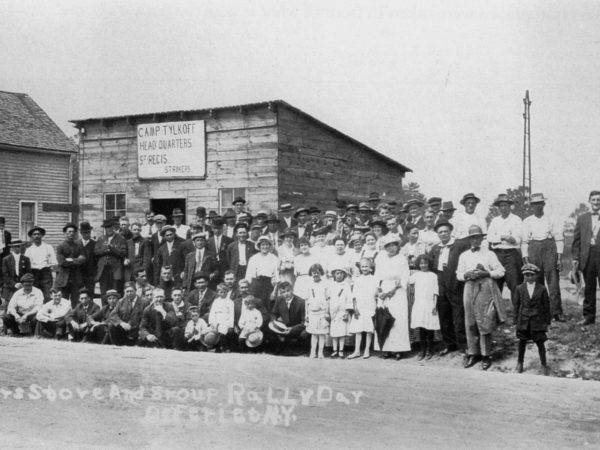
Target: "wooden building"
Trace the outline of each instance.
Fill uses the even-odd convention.
[[[80,198],[82,218],[98,225],[103,218],[125,214],[140,219],[146,207],[169,217],[173,208],[178,207],[185,211],[188,223],[193,218],[197,205],[221,213],[231,206],[232,199],[238,195],[244,197],[251,212],[262,210],[276,211],[280,204],[290,202],[294,207],[315,205],[323,209],[335,209],[336,199],[358,201],[365,200],[370,192],[376,191],[389,199],[399,198],[403,178],[408,168],[283,101],[278,100],[244,105],[197,110],[86,119],[72,121],[80,132]]]
[[[72,219],[72,212],[76,212],[76,206],[72,204],[73,193],[72,184],[72,169],[76,162],[77,148],[62,131],[34,101],[26,94],[0,91],[0,215],[6,218],[6,229],[11,232],[14,239],[28,240],[27,231],[35,224],[43,227],[48,232],[45,239],[48,243],[56,245],[63,240],[62,229],[65,223]]]

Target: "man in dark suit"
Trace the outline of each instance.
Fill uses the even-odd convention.
[[[58,265],[58,272],[55,281],[55,286],[61,290],[62,297],[71,301],[72,308],[75,308],[79,300],[80,289],[83,285],[83,279],[82,268],[85,262],[85,258],[81,243],[75,240],[78,229],[76,225],[72,223],[67,223],[63,228],[63,232],[65,236],[65,241],[60,244],[56,249],[56,253]]]
[[[224,222],[222,218],[217,217],[212,220],[213,235],[209,237],[207,245],[208,250],[215,255],[215,258],[218,266],[219,274],[216,280],[212,280],[210,288],[215,291],[217,285],[222,279],[223,275],[228,268],[227,265],[227,248],[233,241],[233,239],[224,235],[223,232]]]
[[[275,350],[277,354],[287,345],[294,343],[306,344],[307,340],[307,335],[305,331],[305,301],[299,297],[294,295],[292,286],[289,282],[285,281],[280,283],[279,288],[279,295],[275,302],[271,314],[271,323],[269,324],[270,336],[269,341],[277,343]],[[279,332],[273,321],[281,323],[287,327],[285,331]]]
[[[5,230],[5,217],[0,217],[0,260],[9,255],[10,251],[9,247],[11,242],[11,233]]]
[[[197,307],[200,317],[208,323],[208,315],[210,311],[210,308],[216,296],[216,292],[208,288],[209,275],[205,273],[201,272],[193,275],[194,288],[189,293],[186,298],[187,302],[192,306]]]
[[[113,345],[133,345],[137,342],[140,323],[142,318],[144,308],[147,306],[145,301],[136,295],[135,286],[135,282],[125,282],[124,296],[119,301],[111,313],[108,323],[108,332]]]
[[[196,251],[190,253],[185,257],[183,281],[182,287],[186,293],[192,290],[193,284],[193,277],[195,274],[203,272],[209,275],[209,280],[214,280],[218,279],[218,267],[214,253],[211,253],[206,247],[207,240],[208,236],[207,233],[198,233],[192,237]]]
[[[96,279],[100,284],[103,305],[106,304],[105,296],[108,289],[114,289],[118,291],[122,291],[123,275],[123,261],[127,254],[127,244],[123,237],[116,233],[113,227],[113,221],[109,219],[103,221],[104,235],[99,237],[95,244],[94,254],[98,257]]]
[[[235,278],[239,280],[245,277],[247,265],[250,257],[256,253],[256,249],[254,245],[248,241],[248,226],[244,223],[239,223],[235,225],[236,240],[229,245],[227,249],[227,260],[228,268],[236,274]]]
[[[184,259],[181,248],[184,241],[183,239],[176,235],[176,231],[175,227],[169,225],[162,228],[160,233],[163,238],[163,242],[155,255],[154,262],[155,279],[158,279],[160,275],[160,269],[167,266],[171,267],[174,281],[178,286],[181,281],[181,277],[184,267]]]
[[[12,295],[16,290],[15,285],[19,283],[20,277],[26,273],[31,273],[31,264],[29,259],[24,254],[25,243],[20,240],[14,240],[9,245],[11,253],[2,259],[1,275],[0,279],[2,282],[2,289],[1,294],[5,301],[9,301]]]
[[[589,194],[589,200],[591,212],[585,213],[578,217],[575,226],[572,247],[573,269],[575,273],[580,269],[583,273],[585,285],[583,308],[583,320],[578,324],[583,325],[587,325],[595,323],[596,317],[596,293],[597,281],[600,277],[600,191],[594,190]]]
[[[100,311],[100,307],[95,303],[86,288],[81,288],[79,294],[78,302],[75,307],[70,310],[65,317],[69,338],[69,340],[79,341],[84,339],[90,332],[92,327],[91,322],[93,321],[92,317]]]
[[[143,346],[169,348],[173,348],[173,334],[171,331],[177,321],[172,303],[165,303],[165,295],[162,289],[157,288],[152,291],[152,303],[145,308],[142,315],[139,331],[138,345]]]
[[[152,256],[152,249],[149,241],[141,236],[141,224],[135,221],[131,226],[132,238],[127,241],[127,257],[124,262],[124,281],[134,281],[137,273],[143,269],[147,274],[149,273]]]
[[[313,229],[312,223],[310,223],[309,218],[309,208],[302,207],[295,210],[294,217],[297,221],[296,225],[291,228],[295,233],[298,239],[305,237],[308,239],[310,239]]]
[[[83,249],[83,254],[85,257],[85,261],[81,268],[83,279],[83,285],[88,291],[91,297],[93,298],[94,294],[96,279],[95,281],[97,270],[97,259],[95,253],[94,254],[96,241],[91,238],[92,227],[89,222],[85,221],[80,223],[79,232],[81,239],[80,241]]]
[[[440,352],[440,356],[444,356],[450,352],[458,350],[463,351],[466,347],[466,340],[464,316],[463,296],[464,282],[459,281],[456,276],[456,271],[460,254],[468,249],[468,245],[451,237],[453,226],[447,219],[440,219],[434,227],[439,237],[441,242],[433,246],[430,255],[432,259],[432,270],[438,275],[438,287],[439,293],[437,301],[438,314],[444,347]]]
[[[279,227],[279,231],[282,232],[288,229],[292,228],[297,225],[297,221],[292,215],[292,206],[289,202],[281,205],[279,209],[280,217]]]

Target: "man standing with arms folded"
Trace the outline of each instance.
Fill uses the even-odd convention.
[[[65,241],[58,246],[56,251],[58,264],[58,272],[54,286],[60,289],[63,298],[71,301],[71,305],[74,309],[79,300],[79,291],[83,284],[83,279],[82,268],[85,262],[85,257],[83,254],[83,247],[81,243],[75,240],[78,228],[74,223],[67,223],[63,228],[63,232],[65,236]]]
[[[35,226],[29,230],[28,235],[32,240],[32,245],[26,250],[25,255],[30,259],[32,272],[34,279],[34,286],[41,290],[44,296],[44,302],[50,301],[50,292],[53,282],[53,276],[52,272],[56,269],[57,265],[56,255],[53,247],[42,240],[46,233],[45,229],[39,226]]]
[[[564,322],[559,281],[559,273],[562,268],[562,257],[564,245],[563,227],[544,213],[545,199],[542,193],[536,193],[531,196],[530,205],[534,213],[523,221],[523,232],[522,253],[524,262],[536,265],[540,270],[537,281],[541,284],[547,283],[550,300],[550,310],[551,316],[554,320]]]
[[[583,214],[577,218],[574,233],[574,237],[572,246],[573,268],[574,273],[580,269],[583,273],[585,285],[583,308],[583,320],[578,323],[580,325],[587,325],[594,324],[596,319],[596,292],[597,282],[600,276],[600,190],[593,190],[589,196],[589,200],[591,211]]]
[[[495,217],[491,222],[488,231],[487,240],[505,270],[505,276],[496,280],[501,293],[505,282],[513,296],[517,286],[523,282],[523,276],[521,270],[523,263],[520,251],[522,239],[522,222],[520,218],[511,212],[511,206],[515,203],[505,194],[500,194],[493,204],[500,212],[500,216]]]

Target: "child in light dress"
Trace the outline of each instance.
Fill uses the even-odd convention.
[[[233,331],[234,325],[234,306],[233,301],[227,298],[228,288],[224,283],[220,283],[217,287],[217,296],[211,306],[209,314],[209,324],[211,328],[219,333],[220,337],[218,351],[222,351],[224,346],[223,341],[227,343],[227,348],[228,350],[231,344],[231,339],[235,336]]]
[[[361,274],[355,280],[352,293],[354,308],[353,316],[348,329],[349,332],[355,335],[355,350],[347,359],[359,358],[363,332],[366,336],[365,348],[362,358],[366,359],[370,357],[370,351],[374,330],[373,317],[375,313],[378,289],[378,285],[377,281],[373,275],[373,260],[369,258],[362,258],[359,265]]]
[[[307,333],[311,334],[311,347],[310,358],[325,358],[323,353],[327,335],[329,331],[329,283],[323,279],[325,273],[321,264],[315,263],[309,269],[309,273],[312,278],[307,290],[308,295],[306,303],[306,329]]]
[[[415,264],[419,269],[410,276],[410,283],[414,285],[414,301],[411,314],[411,329],[418,329],[421,346],[421,349],[417,360],[430,359],[433,355],[433,350],[434,330],[440,330],[439,318],[437,312],[438,282],[437,275],[430,271],[432,262],[429,256],[424,254],[416,257]]]
[[[244,340],[252,333],[258,329],[263,325],[263,317],[261,311],[256,308],[257,304],[257,300],[254,296],[249,296],[244,299],[245,308],[243,308],[238,322],[238,326],[240,330],[239,339],[240,341]]]
[[[200,318],[198,307],[192,306],[187,310],[190,315],[190,319],[187,323],[184,333],[184,336],[190,349],[197,350],[204,350],[204,346],[201,341],[201,337],[207,333],[209,329],[208,324],[204,320]]]
[[[345,268],[339,267],[333,267],[331,271],[332,279],[330,289],[329,314],[331,318],[329,333],[332,339],[333,352],[331,356],[333,358],[339,357],[344,358],[344,348],[345,338],[348,334],[348,324],[352,307],[352,296],[350,284],[345,281],[348,274]]]

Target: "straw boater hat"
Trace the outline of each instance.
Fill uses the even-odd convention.
[[[546,199],[547,200],[542,193],[537,193],[532,195],[529,202],[530,204],[539,203],[545,203]]]
[[[460,202],[460,204],[464,205],[467,200],[472,199],[474,199],[478,204],[480,201],[480,199],[473,193],[468,193],[464,195]]]
[[[19,239],[15,240],[12,240],[10,244],[8,244],[8,247],[19,247],[26,244],[26,243]]]
[[[358,205],[353,203],[348,203],[345,210],[350,211],[351,209],[358,210]]]
[[[266,236],[260,236],[257,241],[255,245],[256,250],[260,251],[260,244],[264,242],[267,242],[272,248],[273,244],[270,238]]]
[[[246,345],[250,348],[254,348],[258,346],[262,343],[263,339],[263,334],[261,330],[260,329],[256,329],[247,336],[246,341]]]
[[[468,234],[467,236],[468,238],[475,237],[485,237],[486,235],[487,234],[483,233],[481,227],[477,225],[471,225],[468,230]]]
[[[292,208],[292,205],[289,203],[285,203],[279,206],[279,212],[283,212],[282,213],[286,212],[290,212]]]
[[[324,217],[326,218],[331,217],[329,218],[337,219],[337,213],[335,211],[329,210],[325,212]]]
[[[507,194],[499,194],[493,203],[493,206],[497,206],[496,207],[500,206],[500,203],[507,203],[511,205],[514,204],[514,201],[509,198]]]
[[[316,214],[321,213],[321,209],[316,206],[311,206],[309,209],[309,213],[312,214]]]
[[[196,240],[197,239],[202,239],[207,240],[208,238],[208,233],[204,232],[199,232],[201,233],[197,233],[192,236],[192,241]]]
[[[275,320],[271,320],[268,325],[269,329],[277,334],[285,334],[288,332],[290,328],[283,323],[279,321]]]
[[[349,248],[353,248],[353,245],[358,241],[360,241],[362,244],[363,238],[362,234],[353,234],[349,239],[348,244],[347,244]]]
[[[174,208],[172,212],[172,217],[183,217],[185,215],[181,209],[179,208]]]
[[[164,226],[160,231],[160,235],[164,237],[165,233],[168,231],[173,231],[175,234],[177,230],[174,226],[170,225],[166,225],[168,226]]]
[[[39,231],[42,235],[43,236],[45,236],[46,232],[47,231],[43,228],[39,226],[36,225],[28,231],[28,235],[30,238],[35,231]],[[111,228],[112,226],[112,220],[110,226]]]
[[[527,263],[522,266],[521,271],[523,274],[530,273],[536,274],[536,273],[540,272],[540,269],[535,265],[531,263]]]
[[[212,330],[209,330],[209,331],[200,337],[200,342],[208,348],[213,348],[218,344],[219,340],[219,335],[216,331]]]
[[[363,202],[359,203],[358,211],[361,212],[370,212],[372,211],[368,203],[366,202]]]
[[[300,213],[304,212],[308,214],[310,212],[308,208],[304,207],[299,207],[301,208],[297,208],[295,212],[293,217],[296,218],[298,217]]]

